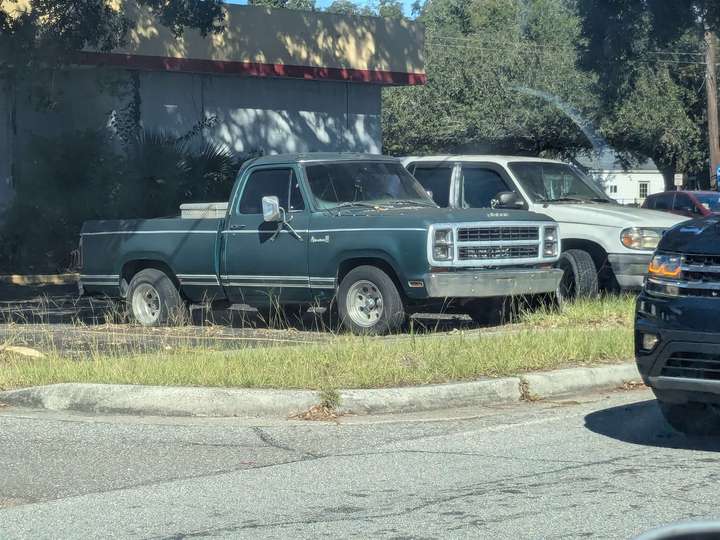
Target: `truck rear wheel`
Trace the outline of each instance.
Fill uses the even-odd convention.
[[[382,335],[398,331],[405,322],[406,315],[403,303],[395,283],[385,272],[375,266],[359,266],[348,273],[341,282],[338,291],[337,300],[339,315],[343,326],[353,333]]]
[[[127,299],[128,310],[134,320],[143,326],[158,326],[183,324],[187,319],[187,307],[173,281],[162,271],[155,269],[146,269],[137,273],[132,279],[128,288]]]
[[[598,279],[597,270],[590,254],[586,251],[575,249],[569,249],[561,254],[556,266],[564,272],[558,288],[558,297],[561,302],[567,300],[578,298],[595,298],[598,294]]]
[[[720,415],[711,405],[700,403],[692,402],[681,404],[658,401],[660,409],[664,417],[670,426],[677,431],[692,436],[708,436],[720,434]]]

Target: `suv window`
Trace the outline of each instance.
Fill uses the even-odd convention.
[[[239,205],[239,214],[262,214],[262,197],[267,196],[277,196],[281,207],[289,211],[305,210],[304,203],[295,172],[292,168],[281,168],[277,169],[262,169],[252,172],[247,180]]]
[[[491,208],[493,200],[497,199],[497,193],[511,191],[498,172],[488,168],[476,167],[464,165],[462,171],[462,207],[467,208]]]
[[[674,210],[680,212],[687,214],[692,214],[695,209],[693,203],[687,195],[681,194],[676,195],[673,207]]]
[[[412,172],[415,177],[420,183],[426,191],[432,192],[433,198],[438,205],[442,207],[449,207],[450,190],[453,165],[429,165],[417,164]]]
[[[654,209],[659,210],[664,210],[666,211],[672,209],[674,195],[670,193],[671,194],[662,194],[657,196],[654,203]]]

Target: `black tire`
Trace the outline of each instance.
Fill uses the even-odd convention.
[[[563,275],[559,285],[557,295],[560,302],[577,298],[594,298],[598,296],[598,276],[596,267],[590,254],[582,250],[573,249],[562,252],[556,266],[563,271]]]
[[[465,305],[466,312],[476,324],[483,326],[496,326],[502,324],[507,321],[510,315],[511,307],[511,299],[504,297],[491,297],[471,301]]]
[[[405,309],[397,287],[391,278],[382,270],[374,266],[360,266],[350,271],[343,279],[339,287],[337,295],[337,303],[340,320],[343,326],[352,333],[362,335],[383,335],[396,332],[402,327],[406,319]],[[361,303],[361,298],[370,298],[378,293],[381,301],[381,309],[377,309],[377,304],[364,306],[363,310],[357,308],[353,308],[350,302]],[[355,292],[359,293],[357,297],[353,294],[353,300],[348,296]],[[363,284],[370,284],[363,290]],[[360,318],[367,315],[367,320]],[[362,296],[364,291],[367,296]]]
[[[692,436],[705,436],[720,435],[720,414],[710,405],[702,403],[692,402],[681,404],[658,401],[661,412],[668,423],[674,430]]]
[[[135,274],[130,283],[126,299],[127,308],[132,320],[144,326],[161,326],[185,324],[188,319],[188,309],[177,288],[171,279],[162,271],[155,269],[146,269]],[[141,308],[144,302],[147,308]],[[150,303],[157,309],[151,308]]]

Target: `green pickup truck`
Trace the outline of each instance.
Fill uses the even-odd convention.
[[[103,295],[124,299],[133,318],[142,325],[164,325],[182,319],[189,304],[243,304],[262,309],[270,305],[291,306],[329,305],[335,299],[342,324],[353,333],[384,334],[398,330],[411,312],[444,309],[467,313],[480,322],[488,313],[489,298],[554,293],[563,272],[552,267],[558,258],[558,225],[548,217],[520,210],[490,209],[440,209],[398,160],[384,156],[348,154],[296,154],[262,157],[247,162],[239,172],[224,218],[93,221],[84,223],[81,234],[82,268],[80,286],[82,295]]]

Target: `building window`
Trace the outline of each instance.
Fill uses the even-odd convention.
[[[648,185],[650,185],[646,182],[640,182],[639,185],[639,198],[644,199],[648,196]]]
[[[614,194],[618,193],[617,192],[617,187],[616,185],[613,185],[609,186],[609,193]]]

